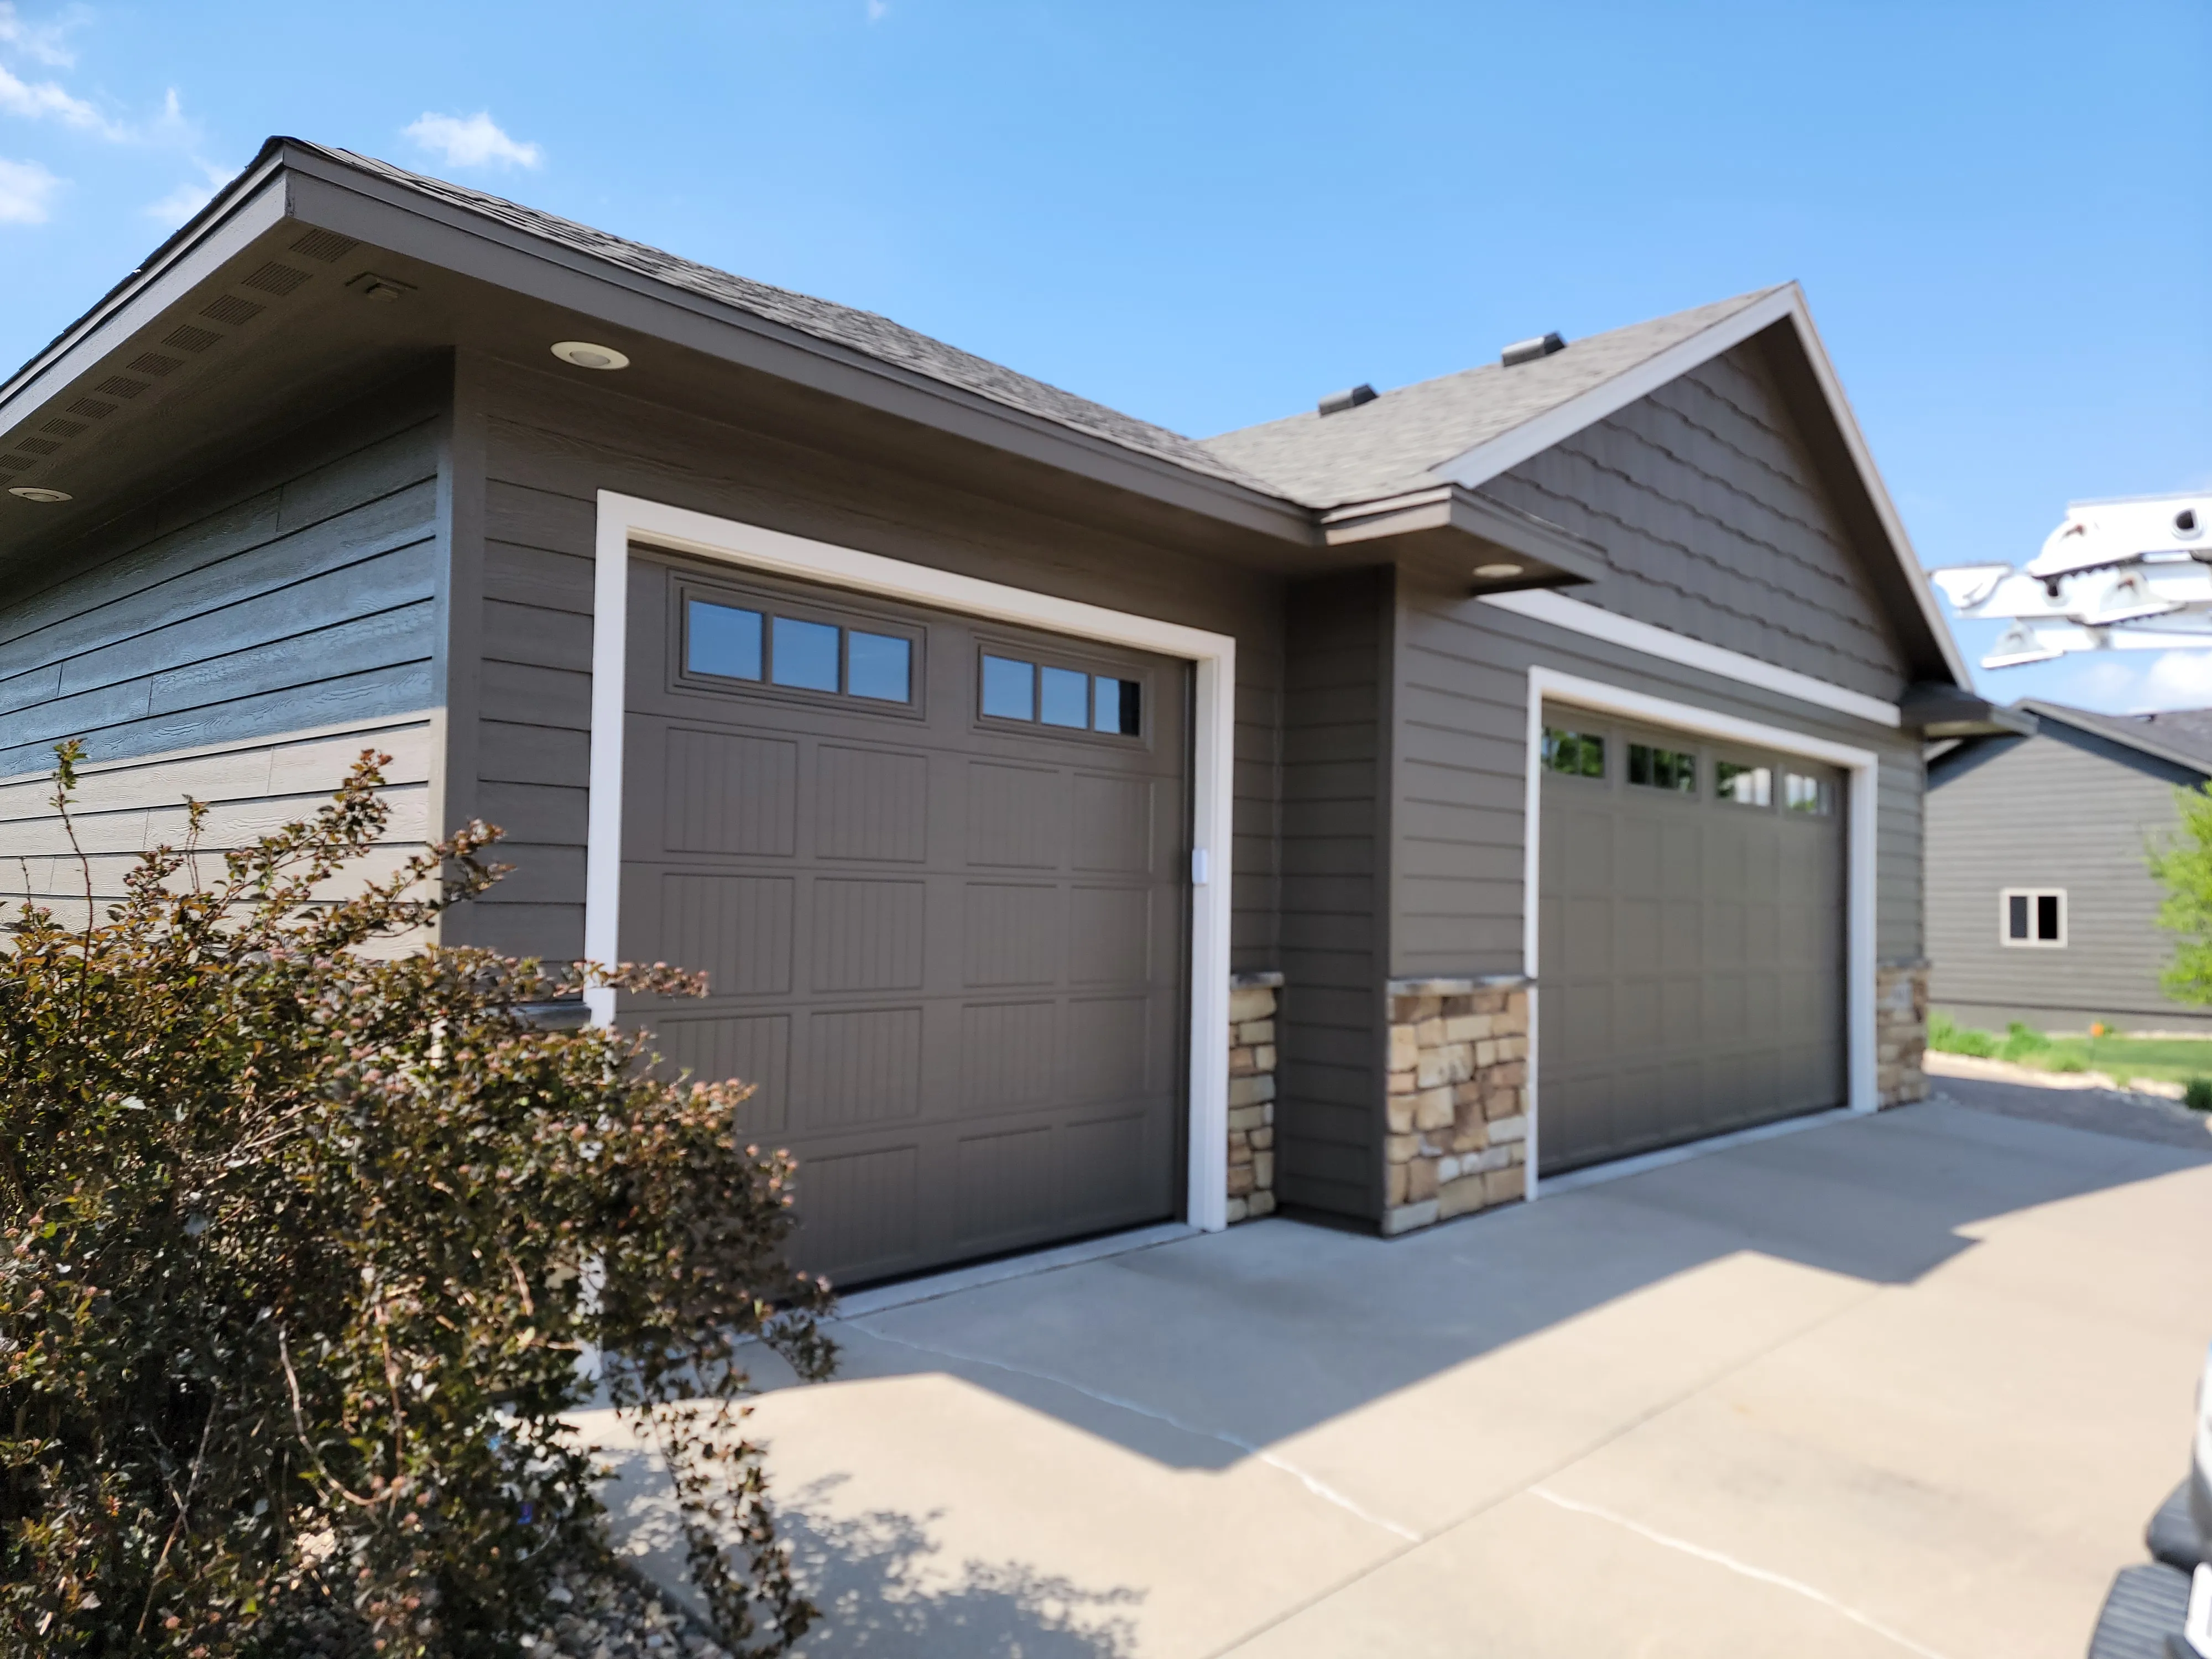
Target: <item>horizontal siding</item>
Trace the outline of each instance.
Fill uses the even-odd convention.
[[[2035,1024],[2078,1030],[2099,1018],[2136,1026],[2187,1026],[2207,1012],[2171,1001],[2158,986],[2159,974],[2171,958],[2173,939],[2155,926],[2163,891],[2146,866],[2147,845],[2179,831],[2174,788],[2192,775],[2098,739],[2079,738],[2053,722],[2033,738],[1995,740],[1936,763],[1928,798],[1928,921],[1933,1000],[1980,1019],[2019,1018]],[[2068,894],[2068,945],[2062,949],[2025,949],[2000,943],[2000,894],[2014,887],[2064,889]]]
[[[1895,697],[1905,681],[1904,661],[1853,541],[1827,495],[1757,345],[1745,344],[1680,378],[1484,485],[1485,491],[1559,524],[1604,548],[1613,574],[1573,592],[1574,597],[1650,623],[1876,696]]]
[[[183,840],[187,795],[210,805],[203,851],[218,855],[313,811],[364,748],[391,753],[386,799],[393,812],[386,846],[348,878],[354,883],[396,867],[431,837],[440,638],[440,387],[429,382],[362,403],[195,484],[193,498],[151,503],[41,562],[52,574],[35,585],[20,579],[0,610],[0,898],[37,901],[81,915],[88,874],[95,903],[116,900],[142,852]],[[88,758],[75,805],[76,848],[50,805],[54,744],[80,739]]]
[[[1877,952],[1885,960],[1917,957],[1923,951],[1920,865],[1922,766],[1917,744],[1896,730],[1878,727],[1542,624],[1455,593],[1407,585],[1399,606],[1391,964],[1392,976],[1480,975],[1522,972],[1528,670],[1537,664],[1623,688],[1877,751],[1879,757]]]

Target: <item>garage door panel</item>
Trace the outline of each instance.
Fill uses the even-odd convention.
[[[815,788],[811,823],[816,855],[825,860],[922,863],[927,856],[929,762],[923,755],[823,743],[814,749]]]
[[[702,1004],[622,999],[623,1021],[649,1023],[670,1065],[758,1085],[738,1115],[744,1133],[789,1147],[800,1164],[797,1260],[849,1283],[1171,1214],[1181,1180],[1188,990],[1188,669],[1182,664],[763,580],[758,586],[641,556],[634,567],[622,955],[706,969],[711,992]],[[909,705],[878,706],[843,694],[825,669],[820,689],[786,694],[773,684],[774,629],[763,661],[702,677],[686,671],[673,608],[655,612],[653,584],[774,615],[787,601],[804,618],[912,638],[926,684]],[[981,705],[977,674],[983,649],[1036,662],[1062,689],[1087,675],[1138,686],[1143,731],[1105,730],[1023,726]]]
[[[1790,813],[1783,807],[1784,758],[1726,750],[1735,763],[1767,766],[1773,786],[1767,805],[1722,795],[1715,747],[1692,735],[1631,727],[1593,714],[1547,708],[1547,724],[1604,738],[1604,775],[1546,774],[1542,781],[1539,936],[1542,945],[1540,1156],[1549,1172],[1841,1102],[1844,1085],[1841,1039],[1844,872],[1839,792],[1828,814]],[[1632,741],[1693,757],[1695,789],[1665,787],[1669,769],[1655,766],[1656,782],[1632,783],[1625,763]]]

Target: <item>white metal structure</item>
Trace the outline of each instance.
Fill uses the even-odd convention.
[[[2212,494],[2193,494],[2074,503],[2034,558],[2020,566],[1990,563],[1942,568],[1929,574],[1961,618],[2008,620],[2012,623],[1980,665],[1990,670],[2054,659],[2069,653],[2109,649],[2212,648]]]

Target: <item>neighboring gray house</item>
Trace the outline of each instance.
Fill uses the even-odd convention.
[[[2015,1019],[2040,1030],[2082,1030],[2096,1020],[2128,1030],[2212,1031],[2212,1010],[2172,1001],[2159,985],[2175,940],[2155,925],[2164,890],[2148,869],[2147,853],[2179,832],[2175,789],[2198,787],[2212,776],[2212,709],[2118,717],[2031,700],[2018,706],[2034,723],[2032,734],[2005,732],[1965,738],[1937,752],[1928,769],[1927,903],[1932,1002],[1964,1024],[2000,1030]]]
[[[1395,1232],[1534,1192],[1537,1176],[1788,1115],[1917,1094],[1923,740],[1994,728],[1966,679],[1795,285],[1775,288],[1375,396],[1361,387],[1285,421],[1197,443],[866,315],[751,283],[484,195],[295,140],[273,140],[240,179],[0,392],[0,876],[64,903],[75,879],[44,801],[50,744],[78,734],[92,757],[82,804],[102,891],[199,796],[232,840],[303,810],[364,744],[390,750],[398,836],[416,843],[481,815],[506,827],[514,874],[445,937],[546,956],[682,959],[714,975],[706,1002],[596,1011],[651,1024],[677,1059],[760,1084],[749,1127],[800,1154],[803,1254],[849,1282],[1156,1220],[1213,1226],[1277,1206]]]

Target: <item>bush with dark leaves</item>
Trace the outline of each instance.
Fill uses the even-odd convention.
[[[186,848],[145,854],[118,902],[96,916],[88,863],[82,915],[26,907],[0,953],[0,1655],[508,1656],[538,1624],[553,1570],[599,1547],[592,1457],[563,1419],[599,1395],[629,1415],[667,1463],[682,1509],[694,1580],[733,1650],[780,1652],[811,1619],[772,1525],[758,1449],[744,1437],[746,1344],[764,1341],[810,1378],[827,1375],[834,1353],[817,1326],[830,1292],[787,1266],[790,1164],[735,1139],[741,1085],[671,1083],[635,1038],[610,1029],[536,1030],[520,1010],[600,984],[661,995],[700,988],[674,969],[562,968],[416,944],[440,908],[479,893],[498,873],[477,857],[497,833],[479,825],[380,877],[362,873],[387,823],[376,756],[367,754],[319,814],[216,860],[194,854],[205,813],[194,805]],[[64,744],[55,799],[66,825],[77,751]]]

